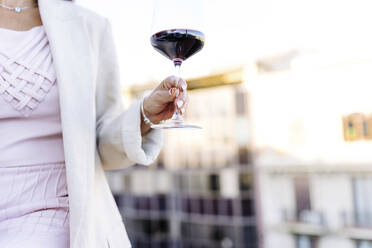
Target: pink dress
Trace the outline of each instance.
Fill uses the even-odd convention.
[[[64,157],[57,82],[48,40],[43,25],[26,31],[14,31],[0,28],[0,173],[0,248],[69,248],[69,206]]]

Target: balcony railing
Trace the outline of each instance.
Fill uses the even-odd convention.
[[[372,211],[370,212],[366,211],[364,212],[343,212],[341,215],[341,217],[343,221],[343,226],[349,228],[361,228],[372,229]]]
[[[315,225],[322,226],[326,226],[326,222],[323,213],[319,211],[309,210],[296,211],[292,210],[284,209],[283,212],[283,220],[286,222],[301,223]]]
[[[319,211],[309,210],[295,211],[286,209],[282,211],[282,221],[285,223],[280,223],[279,227],[282,231],[284,227],[287,232],[295,234],[303,235],[316,236],[321,236],[325,235],[329,232],[325,218],[323,213]]]

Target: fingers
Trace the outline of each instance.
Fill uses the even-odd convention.
[[[180,96],[180,90],[176,88],[172,88],[168,90],[162,89],[161,89],[154,91],[153,96],[154,101],[164,105],[170,102],[173,102],[176,98]]]
[[[180,96],[178,96],[175,100],[175,104],[177,108],[180,112],[183,115],[185,111],[185,109],[189,101],[189,99],[188,95],[186,91],[182,91],[184,92],[181,92]]]
[[[162,82],[162,84],[164,89],[169,91],[169,94],[168,101],[174,101],[175,107],[179,110],[181,114],[183,114],[185,110],[185,108],[188,102],[187,89],[187,85],[185,81],[181,78],[175,76],[171,76],[167,78]]]
[[[186,81],[181,78],[174,76],[169,76],[171,77],[167,77],[162,83],[164,89],[170,90],[172,88],[177,88],[182,91],[186,91],[187,87]]]
[[[162,81],[158,86],[147,98],[148,100],[144,104],[144,108],[147,112],[149,117],[155,123],[154,121],[158,121],[165,120],[171,118],[176,109],[178,110],[180,114],[184,114],[186,106],[188,102],[187,90],[187,86],[185,81],[179,77],[171,76]]]
[[[154,95],[157,100],[163,103],[173,102],[173,101],[187,90],[187,85],[185,81],[181,78],[174,76],[169,76],[171,77],[167,77],[161,84],[161,87],[159,87],[154,91]],[[179,98],[183,100],[184,97]]]

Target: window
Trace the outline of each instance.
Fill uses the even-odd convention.
[[[241,228],[243,232],[243,238],[244,244],[252,244],[251,248],[252,247],[258,247],[256,246],[257,242],[257,235],[256,228],[253,226],[245,226]]]
[[[215,198],[211,198],[209,197],[204,199],[204,213],[207,215],[217,215],[218,213],[218,200]]]
[[[296,237],[296,248],[316,248],[316,238],[311,236],[303,235],[299,235],[297,236]]]
[[[209,177],[209,190],[215,193],[219,191],[220,189],[220,178],[218,174],[210,174]]]
[[[156,209],[160,211],[167,211],[168,209],[168,204],[169,200],[167,195],[163,194],[157,194],[159,195],[155,196],[156,204]]]
[[[367,120],[363,120],[363,135],[364,137],[368,137],[369,135],[368,124]]]
[[[188,223],[182,222],[181,225],[181,232],[183,236],[183,237],[188,238],[192,237],[192,228],[190,224]]]
[[[302,212],[306,210],[311,210],[310,192],[309,185],[309,180],[307,176],[299,176],[294,178],[295,191],[296,205],[296,212],[297,218],[300,218]]]
[[[253,200],[249,199],[241,199],[241,206],[242,216],[246,217],[253,216],[254,214],[254,207]]]
[[[359,240],[355,243],[357,244],[356,247],[357,248],[372,248],[372,241],[367,241]]]
[[[240,147],[238,151],[239,164],[242,165],[246,165],[250,164],[251,160],[249,149],[246,147]]]
[[[372,114],[371,114],[365,119],[367,119],[366,122],[366,131],[367,129],[366,134],[366,139],[371,140],[372,140]]]
[[[182,199],[182,211],[186,213],[191,213],[191,199],[189,197],[185,197],[183,198]]]
[[[237,247],[234,245],[235,237],[237,230],[236,228],[230,226],[220,225],[213,225],[215,226],[210,226],[209,229],[210,233],[208,238],[211,240],[215,241],[215,244],[218,243],[222,245],[217,247]],[[209,246],[207,247],[211,247],[213,246]]]
[[[202,214],[202,208],[200,200],[198,197],[193,197],[191,198],[190,196],[191,212],[197,214]]]
[[[154,235],[165,234],[169,233],[170,226],[169,225],[169,221],[165,219],[155,219],[151,221],[151,230],[153,234]]]
[[[354,203],[354,207],[355,211],[354,216],[355,217],[354,221],[356,226],[361,227],[372,227],[372,194],[371,196],[372,188],[372,177],[367,177],[363,178],[357,178],[353,180]]]
[[[372,140],[372,115],[367,116],[363,114],[359,113],[353,113],[343,118],[344,136],[344,140],[347,141],[368,140]]]
[[[242,192],[248,191],[251,190],[252,186],[252,173],[246,172],[241,172],[239,175],[239,187]]]
[[[232,199],[222,198],[220,199],[219,200],[219,214],[225,216],[233,216],[233,201]]]
[[[139,196],[135,198],[135,203],[136,209],[141,210],[149,210],[150,208],[150,201],[149,197],[145,196]]]
[[[118,204],[119,207],[128,208],[133,208],[133,196],[130,194],[122,194],[120,202],[121,203],[120,207]]]
[[[236,111],[237,115],[246,115],[246,103],[247,105],[246,98],[247,94],[244,92],[237,92],[235,93],[235,97]]]

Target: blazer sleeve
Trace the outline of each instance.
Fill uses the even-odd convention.
[[[125,112],[123,108],[119,74],[119,70],[113,38],[111,26],[106,19],[105,29],[101,40],[97,65],[98,65],[96,84],[96,137],[98,152],[105,170],[123,169],[132,165],[137,164],[148,165],[154,162],[159,154],[163,144],[163,131],[152,129],[142,138],[140,128],[141,122],[140,101],[134,102]]]

